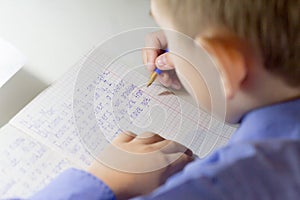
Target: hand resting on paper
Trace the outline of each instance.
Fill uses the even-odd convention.
[[[99,178],[109,186],[114,193],[117,199],[127,199],[131,197],[142,195],[149,193],[165,182],[167,178],[184,168],[184,166],[193,160],[193,152],[180,144],[173,141],[167,140],[156,134],[150,133],[144,133],[138,136],[130,132],[125,132],[118,135],[113,141],[101,154],[99,161],[94,161],[88,170],[92,174]]]

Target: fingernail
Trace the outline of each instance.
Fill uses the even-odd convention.
[[[164,56],[160,56],[157,60],[157,64],[156,62],[157,65],[162,67],[162,66],[166,65],[166,57]]]

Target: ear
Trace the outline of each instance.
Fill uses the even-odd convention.
[[[226,99],[230,99],[233,98],[240,88],[243,81],[247,75],[247,71],[246,56],[236,38],[228,37],[211,37],[207,38],[203,37],[196,37],[196,42],[206,49],[210,55],[214,58],[218,66],[224,86]]]

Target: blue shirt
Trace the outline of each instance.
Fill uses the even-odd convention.
[[[166,183],[150,194],[146,196],[134,198],[137,200],[154,199],[165,199],[232,200],[239,199],[248,200],[258,199],[269,200],[284,199],[288,200],[300,198],[300,99],[273,105],[255,110],[247,114],[242,120],[241,125],[231,139],[229,143],[226,147],[220,149],[205,159],[201,160],[196,160],[188,165],[180,172],[169,178]],[[63,173],[42,190],[34,195],[31,199],[53,199],[77,200],[81,199],[98,200],[115,199],[113,192],[100,180],[88,173],[80,170],[70,169]]]

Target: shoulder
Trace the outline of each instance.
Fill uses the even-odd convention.
[[[220,174],[224,171],[233,171],[240,170],[250,172],[244,174],[247,175],[250,173],[261,173],[265,171],[269,173],[273,172],[277,174],[281,174],[281,170],[285,169],[292,173],[294,170],[300,171],[300,167],[295,167],[300,165],[300,140],[281,140],[277,139],[275,140],[269,140],[258,142],[247,142],[234,144],[221,148],[214,153],[210,156],[200,161],[195,163],[195,168],[199,167],[203,170],[211,171],[210,175],[216,174]]]
[[[139,199],[187,199],[234,200],[270,199],[274,200],[289,199],[298,199],[300,192],[300,141],[288,140],[272,140],[254,143],[242,143],[229,145],[220,149],[205,159],[199,159],[186,166],[184,170],[171,177],[166,183],[148,196]]]
[[[178,185],[174,188],[180,188],[183,192],[185,187],[188,192],[193,188],[192,192],[197,196],[207,196],[216,197],[216,199],[242,199],[293,199],[300,195],[300,141],[292,140],[270,140],[261,142],[233,144],[220,149],[210,156],[205,159],[196,161],[187,166],[183,172],[171,179],[169,185]],[[181,182],[179,185],[177,181]]]
[[[221,158],[219,161],[223,167],[215,171],[211,178],[214,183],[225,189],[229,190],[238,189],[238,194],[254,199],[264,199],[261,197],[266,197],[266,199],[297,199],[296,197],[300,195],[300,141],[296,140],[268,140],[260,142],[235,144],[219,151],[219,154]],[[230,159],[226,159],[226,157],[231,157]]]

